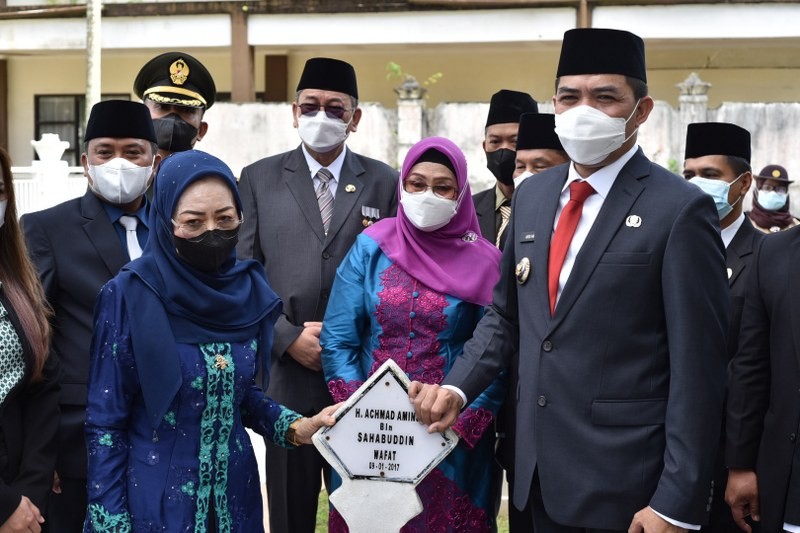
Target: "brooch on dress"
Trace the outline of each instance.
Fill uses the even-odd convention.
[[[217,369],[224,370],[228,367],[228,362],[223,355],[219,354],[217,354],[215,360],[215,366]]]

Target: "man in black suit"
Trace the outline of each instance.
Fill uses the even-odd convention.
[[[205,111],[214,104],[216,97],[216,89],[214,81],[210,73],[200,61],[185,52],[167,52],[154,57],[141,68],[134,81],[134,91],[150,111],[156,133],[159,155],[164,158],[173,153],[189,150],[206,135],[208,125],[203,119]]]
[[[726,269],[731,295],[731,311],[727,345],[729,362],[737,352],[746,282],[753,258],[753,250],[764,235],[757,231],[743,212],[743,200],[752,183],[752,173],[750,165],[751,137],[748,131],[734,124],[710,122],[689,124],[687,130],[683,176],[714,199],[720,219],[721,236],[726,249]],[[701,531],[712,533],[736,533],[738,529],[733,520],[731,510],[724,500],[728,472],[724,459],[725,434],[723,425],[717,456],[714,478],[714,490],[710,521]]]
[[[531,523],[524,530],[540,533],[572,533],[592,531],[680,532],[706,522],[725,383],[725,336],[728,325],[729,296],[718,217],[712,200],[696,187],[648,160],[636,145],[636,133],[655,105],[647,93],[643,40],[627,31],[576,28],[565,33],[557,75],[556,131],[573,164],[556,167],[524,181],[514,195],[511,221],[493,302],[441,387],[413,383],[409,391],[419,416],[434,432],[453,423],[463,402],[472,399],[507,365],[516,364],[515,405],[514,505],[528,514]]]
[[[473,195],[473,199],[482,236],[502,249],[502,239],[510,214],[510,204],[514,188],[513,175],[515,167],[515,154],[521,113],[538,113],[538,106],[535,100],[527,93],[503,89],[492,96],[486,124],[483,146],[487,159],[487,167],[497,179],[494,187]]]
[[[553,114],[541,113],[524,113],[520,118],[516,149],[515,168],[513,175],[515,189],[528,177],[558,165],[569,162],[569,158],[555,132],[555,118]]]
[[[793,229],[766,236],[756,247],[744,301],[739,349],[731,364],[726,421],[727,428],[726,459],[729,470],[726,494],[735,521],[743,531],[751,532],[755,521],[764,532],[800,531],[800,448],[797,437],[800,432],[800,329],[797,318],[800,311],[800,287],[797,280],[797,272],[800,267],[800,228]]]
[[[83,196],[42,211],[25,215],[21,220],[29,252],[37,269],[49,303],[54,310],[52,352],[60,361],[60,404],[62,419],[59,434],[59,455],[56,467],[57,477],[50,499],[47,526],[51,533],[70,533],[82,531],[87,505],[86,487],[87,465],[84,429],[89,361],[95,299],[101,287],[131,259],[139,256],[147,238],[147,204],[144,194],[153,177],[160,158],[157,154],[156,137],[149,111],[143,104],[128,101],[110,100],[93,105],[86,128],[84,152],[80,157],[90,186]]]
[[[383,163],[351,152],[345,145],[346,136],[355,131],[361,117],[355,71],[347,62],[329,58],[312,58],[306,63],[293,105],[294,123],[303,143],[294,150],[263,159],[243,169],[240,184],[244,218],[237,250],[240,257],[256,259],[264,264],[271,285],[284,303],[283,314],[275,325],[270,381],[267,393],[277,401],[305,415],[313,414],[333,402],[321,370],[320,331],[336,269],[361,231],[380,218],[395,215],[397,202],[398,172]],[[328,481],[331,469],[314,447],[287,450],[266,442],[267,489],[271,532],[313,533],[322,474]]]

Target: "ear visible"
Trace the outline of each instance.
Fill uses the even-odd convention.
[[[644,123],[648,118],[654,107],[654,102],[651,96],[646,96],[641,99],[637,108],[635,116],[635,123],[637,127]]]
[[[148,187],[150,186],[155,178],[159,166],[161,161],[162,161],[162,156],[158,154],[157,154],[154,159],[153,166],[153,170],[148,180]]]
[[[205,135],[207,133],[208,125],[205,121],[203,121],[198,129],[198,133],[196,137],[196,141],[201,141],[202,139]]]
[[[299,119],[298,112],[299,107],[297,103],[297,102],[293,102],[292,105],[293,127],[296,128],[298,127],[298,117]]]
[[[362,112],[361,108],[356,108],[353,115],[353,118],[348,128],[348,132],[357,132],[357,127],[359,123],[362,116]]]
[[[752,177],[752,172],[748,171],[742,175],[741,179],[742,183],[741,188],[740,195],[743,199],[746,194],[750,188],[753,180]]]
[[[91,176],[89,175],[88,164],[88,157],[86,153],[85,152],[81,154],[81,163],[84,169],[84,176],[88,179],[90,186],[93,182]]]

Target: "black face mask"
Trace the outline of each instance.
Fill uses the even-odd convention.
[[[238,242],[238,229],[224,230],[216,229],[207,231],[192,239],[186,239],[173,235],[173,241],[179,257],[193,267],[199,270],[210,273],[218,272],[224,263],[231,259],[231,253]]]
[[[172,153],[186,151],[192,149],[192,145],[198,133],[198,129],[186,122],[179,115],[172,113],[165,117],[153,119],[153,123],[157,139],[157,144],[159,149]]]
[[[500,183],[507,185],[513,185],[513,175],[515,168],[515,164],[516,152],[508,149],[501,149],[491,152],[486,152],[487,162],[487,167]]]

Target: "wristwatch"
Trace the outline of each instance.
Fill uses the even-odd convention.
[[[296,419],[291,423],[286,432],[285,437],[285,441],[291,445],[297,447],[303,445],[297,439],[296,431],[302,419],[302,417]]]

